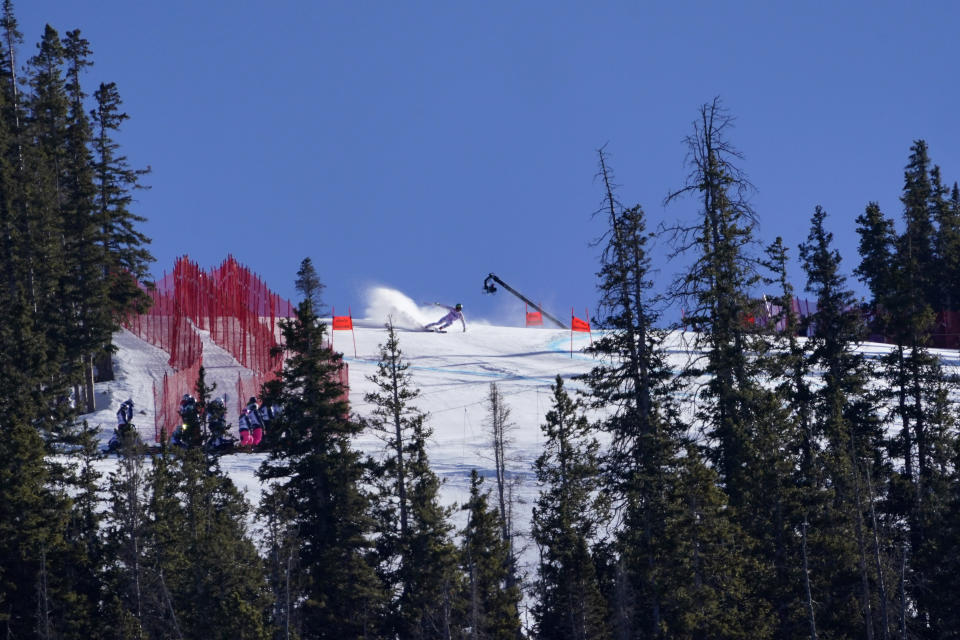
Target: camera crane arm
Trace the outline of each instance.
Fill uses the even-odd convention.
[[[545,311],[538,305],[534,303],[500,279],[495,274],[490,273],[484,281],[483,287],[484,293],[493,294],[498,288],[492,283],[495,282],[510,292],[530,306],[536,309],[562,329],[569,329],[566,325]]]

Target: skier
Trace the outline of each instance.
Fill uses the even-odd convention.
[[[117,412],[117,426],[107,446],[107,452],[111,452],[119,450],[123,442],[132,435],[136,437],[135,427],[132,422],[134,404],[132,398],[123,402],[120,406]]]
[[[248,421],[250,429],[251,443],[254,446],[259,445],[262,439],[265,423],[255,397],[251,396],[248,401],[245,412],[248,417]]]
[[[425,325],[425,330],[443,331],[457,320],[461,322],[464,333],[466,330],[466,326],[464,316],[462,312],[462,305],[459,303],[452,307],[436,302],[434,304],[448,310],[448,313],[438,321]]]

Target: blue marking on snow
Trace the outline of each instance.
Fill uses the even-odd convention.
[[[496,379],[540,382],[548,385],[554,383],[554,377],[532,376],[528,376],[510,372],[498,372],[482,371],[459,369],[452,369],[448,367],[435,367],[410,365],[408,369],[418,371],[424,371],[440,373],[449,373],[462,375]],[[356,359],[344,357],[343,360],[351,363],[376,366],[379,362],[361,359]],[[569,374],[567,377],[580,374]]]
[[[569,336],[557,338],[547,344],[547,349],[555,352],[570,355],[570,340]],[[574,350],[572,359],[576,359],[580,360],[589,361],[596,360],[593,357],[585,355],[582,351],[583,346]],[[581,340],[575,340],[575,343],[579,341]]]

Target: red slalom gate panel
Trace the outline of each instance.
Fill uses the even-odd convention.
[[[542,312],[538,310],[533,312],[529,311],[529,307],[525,303],[525,326],[530,327],[534,326],[536,327],[543,326]]]

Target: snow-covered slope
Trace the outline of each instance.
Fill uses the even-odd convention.
[[[596,362],[581,352],[590,342],[589,334],[573,333],[573,357],[569,330],[493,326],[467,317],[468,331],[462,332],[459,322],[444,334],[420,331],[420,325],[437,319],[446,312],[436,307],[419,307],[400,293],[382,288],[371,291],[365,319],[355,321],[356,356],[354,352],[354,338],[348,330],[334,333],[334,348],[342,353],[350,368],[350,397],[353,411],[362,416],[371,411],[363,396],[374,389],[367,377],[375,371],[380,345],[386,340],[385,322],[390,318],[399,332],[400,345],[421,396],[416,405],[427,414],[434,433],[428,450],[433,468],[445,481],[441,497],[448,505],[466,501],[470,470],[476,468],[484,475],[492,475],[493,462],[488,429],[488,396],[491,383],[496,383],[509,408],[513,426],[509,465],[518,481],[516,493],[520,500],[515,522],[519,531],[527,530],[536,487],[531,472],[532,461],[539,455],[542,442],[540,425],[550,404],[550,387],[556,375],[562,375],[569,390],[582,386],[572,378],[589,370]],[[104,444],[110,437],[119,403],[131,396],[136,404],[136,422],[145,441],[153,440],[153,385],[168,371],[166,354],[125,331],[116,334],[115,381],[97,385],[98,411],[84,417],[92,424],[101,424]],[[204,342],[204,364],[207,382],[217,383],[216,395],[228,394],[229,422],[236,426],[237,416],[232,414],[237,376],[249,373],[201,331]],[[240,453],[222,456],[221,465],[254,504],[259,500],[261,486],[255,473],[264,455]],[[355,443],[360,450],[376,456],[384,444],[373,434],[363,434]],[[105,468],[113,464],[112,458],[103,462]],[[462,523],[457,512],[455,523]]]
[[[583,387],[575,378],[598,363],[582,351],[591,342],[589,334],[579,333],[572,334],[562,329],[493,326],[467,317],[468,332],[462,332],[458,323],[443,334],[421,331],[419,327],[440,317],[445,311],[432,306],[421,307],[398,292],[387,289],[370,290],[365,319],[355,321],[355,337],[348,331],[334,332],[334,346],[350,365],[350,397],[353,411],[362,416],[370,413],[363,396],[374,389],[367,377],[375,371],[380,344],[386,340],[384,324],[389,318],[398,330],[402,352],[421,395],[416,405],[428,414],[434,433],[428,450],[433,468],[445,481],[441,494],[446,504],[465,503],[470,470],[476,468],[483,475],[492,475],[493,464],[488,429],[488,397],[491,382],[497,384],[511,411],[512,437],[509,465],[517,482],[515,493],[519,500],[514,523],[521,536],[527,529],[537,489],[531,470],[533,460],[539,455],[543,441],[540,426],[550,405],[550,387],[557,375],[562,376],[569,391]],[[131,396],[137,405],[137,419],[145,440],[153,439],[153,382],[163,379],[168,355],[124,331],[116,335],[115,381],[97,385],[98,411],[85,417],[91,424],[101,424],[105,443],[115,423],[114,414],[120,402]],[[228,394],[228,407],[234,407],[236,376],[250,374],[203,333],[206,380],[217,384],[216,395]],[[255,473],[264,455],[240,453],[222,456],[221,465],[254,504],[258,503],[261,487]],[[673,333],[668,348],[676,370],[689,359],[688,335]],[[354,445],[373,456],[382,451],[383,444],[374,434],[364,433]],[[956,370],[958,363],[956,351],[937,351],[949,369]],[[876,356],[890,349],[887,345],[865,344],[860,349],[869,356]],[[536,558],[534,549],[528,547],[521,556],[529,569]],[[458,527],[463,523],[460,511],[453,518]],[[236,415],[228,414],[229,421],[236,426]],[[102,462],[107,469],[115,459]]]

